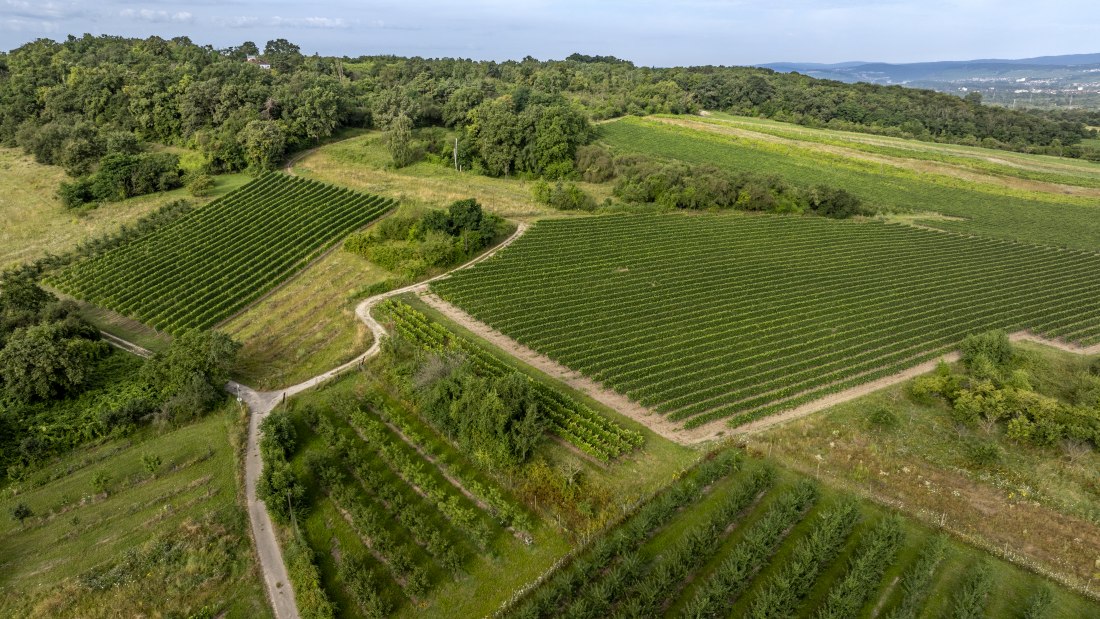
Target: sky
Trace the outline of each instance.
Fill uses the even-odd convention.
[[[818,62],[863,61],[904,62],[1001,58],[1100,52],[1100,0],[770,0],[608,1],[442,0],[371,1],[205,0],[194,2],[111,0],[0,0],[0,49],[7,50],[41,37],[58,40],[85,33],[130,36],[189,36],[194,42],[222,48],[253,40],[262,48],[265,41],[283,37],[301,46],[303,53],[345,56],[377,54],[505,60],[533,56],[539,59],[560,59],[573,52],[618,56],[648,67],[709,64],[742,65],[782,61]]]

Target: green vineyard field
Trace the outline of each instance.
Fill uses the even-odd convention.
[[[432,286],[437,293],[512,338],[690,427],[728,417],[735,426],[900,371],[954,349],[967,334],[993,329],[1022,330],[1087,345],[1100,341],[1100,254],[943,233],[895,224],[765,216],[700,216],[658,215],[539,222],[504,253]]]
[[[752,171],[776,176],[798,185],[824,184],[844,188],[856,194],[870,207],[913,213],[929,212],[959,218],[963,221],[931,219],[926,222],[929,226],[953,231],[1088,250],[1094,249],[1100,234],[1100,210],[1094,198],[1010,190],[914,171],[794,145],[776,144],[665,124],[657,120],[628,118],[600,126],[601,139],[618,153],[635,152],[697,164],[706,164],[733,171]]]
[[[283,281],[349,233],[364,226],[389,211],[395,203],[391,200],[272,172],[138,240],[73,265],[46,281],[64,292],[137,319],[170,334],[189,328],[210,328]]]

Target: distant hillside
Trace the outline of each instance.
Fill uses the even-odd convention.
[[[1084,107],[1100,109],[1100,53],[1091,53],[1016,59],[987,59],[893,64],[877,62],[845,62],[832,64],[789,62],[770,63],[760,66],[782,72],[796,72],[817,78],[836,80],[849,83],[864,82],[887,85],[897,84],[961,94],[977,90],[983,92],[986,101],[1004,105],[1039,107]]]

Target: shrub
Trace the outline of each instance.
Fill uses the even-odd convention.
[[[64,207],[71,209],[78,208],[86,204],[94,201],[95,197],[92,190],[92,183],[89,177],[77,179],[72,182],[62,182],[59,187],[58,192],[58,196]]]
[[[877,406],[868,415],[867,419],[870,426],[876,429],[886,431],[895,429],[899,424],[899,418],[888,406]]]
[[[565,184],[558,180],[552,188],[546,181],[539,179],[532,188],[532,195],[536,201],[559,210],[579,210],[590,211],[595,210],[597,205],[594,199],[575,184],[571,183]]]
[[[29,506],[24,502],[19,502],[12,510],[12,514],[13,518],[19,521],[21,527],[22,527],[26,519],[33,517],[33,512]]]
[[[1035,429],[1035,424],[1028,419],[1026,415],[1021,414],[1008,421],[1006,437],[1019,442],[1030,441]]]
[[[201,197],[209,196],[214,188],[215,184],[214,178],[207,174],[198,174],[191,179],[187,186],[188,191],[192,196]]]
[[[92,483],[93,490],[98,494],[105,493],[107,490],[111,480],[111,476],[105,471],[101,470],[96,472],[93,476]]]
[[[979,334],[967,335],[961,346],[963,364],[969,369],[973,369],[976,363],[981,363],[980,358],[985,358],[998,368],[1004,367],[1012,358],[1012,346],[1006,333],[1000,329]]]
[[[288,544],[286,555],[287,571],[293,586],[296,604],[300,615],[303,619],[332,619],[335,615],[335,606],[328,598],[322,585],[320,572],[314,561],[313,551],[299,539],[295,538]]]
[[[610,181],[615,175],[614,159],[608,150],[598,145],[586,145],[578,148],[576,155],[576,170],[580,173],[582,180],[587,182],[600,183]]]
[[[970,441],[966,445],[966,456],[968,461],[973,465],[979,467],[988,467],[993,465],[999,463],[1002,457],[1002,452],[999,446],[994,442],[975,439]]]

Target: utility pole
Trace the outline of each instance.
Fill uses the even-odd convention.
[[[454,165],[456,172],[459,168],[457,159],[458,149],[458,138],[456,137],[454,141],[454,147],[453,151]]]

